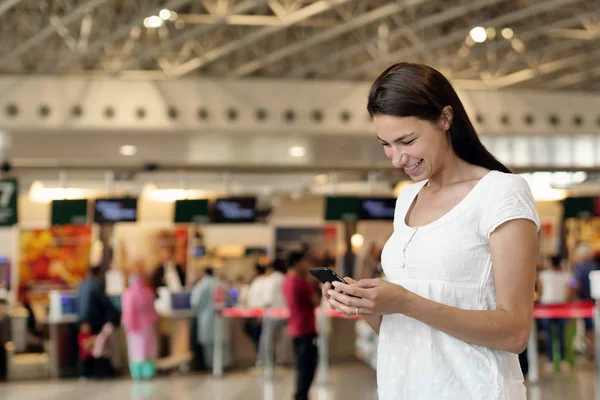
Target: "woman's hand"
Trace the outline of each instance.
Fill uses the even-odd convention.
[[[345,284],[338,282],[333,283],[335,290],[331,289],[323,289],[327,299],[331,307],[342,314],[349,316],[357,315],[381,315],[397,313],[405,313],[409,306],[413,294],[403,287],[381,279],[367,279],[356,282],[345,277],[349,284]]]
[[[332,304],[330,300],[331,296],[330,296],[329,292],[333,290],[338,290],[336,291],[341,292],[341,290],[339,289],[335,289],[332,285],[332,284],[328,282],[324,284],[323,284],[321,288],[321,291],[323,295],[328,302],[329,306],[332,310],[337,311]],[[353,285],[357,283],[356,281],[351,278],[345,276],[344,280],[349,284]]]

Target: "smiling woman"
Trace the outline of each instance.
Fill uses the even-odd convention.
[[[532,194],[525,180],[513,174],[487,151],[480,141],[456,93],[446,78],[436,70],[424,65],[401,63],[388,68],[375,82],[369,93],[368,110],[385,153],[395,167],[403,169],[416,183],[401,190],[396,204],[393,233],[383,250],[381,260],[386,279],[352,280],[323,285],[323,293],[332,308],[347,315],[361,315],[379,335],[377,370],[379,398],[385,400],[450,398],[525,400],[526,394],[517,356],[526,346],[531,328],[537,245],[537,232],[540,224]]]

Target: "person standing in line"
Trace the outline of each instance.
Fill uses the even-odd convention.
[[[570,274],[562,268],[562,258],[559,256],[554,256],[550,258],[550,267],[542,270],[539,275],[543,290],[539,303],[545,305],[559,304],[564,303],[568,300],[569,292],[569,284]],[[559,345],[559,350],[562,369],[567,370],[569,367],[565,360],[565,332],[566,320],[561,318],[544,318],[540,322],[546,334],[546,355],[550,361],[547,367],[548,371],[552,369],[552,363],[554,354],[553,349],[554,340],[556,339]]]
[[[586,244],[582,243],[575,249],[574,260],[573,276],[570,283],[570,297],[575,298],[580,300],[593,301],[591,294],[591,287],[589,275],[592,271],[598,270],[599,268],[592,251]],[[593,360],[595,356],[595,345],[594,322],[593,318],[584,318],[585,334],[588,344],[588,357]]]
[[[318,359],[317,336],[315,316],[315,309],[320,303],[320,296],[317,289],[308,282],[309,276],[309,270],[312,266],[312,261],[306,252],[292,252],[289,256],[288,272],[283,281],[282,290],[289,311],[288,328],[289,333],[292,338],[297,371],[295,400],[307,400],[310,388],[314,379]]]
[[[198,356],[203,356],[202,363],[205,369],[212,368],[213,363],[215,340],[215,333],[217,314],[219,312],[218,305],[226,305],[227,299],[226,286],[215,276],[212,268],[208,267],[204,269],[204,277],[194,286],[191,296],[191,304],[197,313],[197,336],[196,340],[199,348]],[[228,365],[229,361],[229,339],[227,327],[224,327],[222,340],[223,348],[224,365]],[[222,297],[221,302],[219,302],[219,297]]]
[[[440,72],[426,65],[402,62],[391,66],[378,77],[370,89],[367,108],[384,151],[395,167],[403,170],[416,183],[405,188],[399,195],[395,209],[394,230],[382,252],[382,266],[387,279],[368,279],[323,285],[323,292],[332,308],[346,315],[362,315],[378,335],[377,383],[380,400],[421,399],[447,399],[526,400],[526,390],[517,355],[526,348],[530,335],[533,313],[538,234],[540,223],[532,193],[526,181],[493,157],[480,141],[460,99],[450,83]]]
[[[132,274],[129,280],[130,285],[122,295],[122,320],[127,336],[127,342],[130,372],[133,379],[150,379],[156,374],[156,360],[158,356],[158,336],[157,325],[159,317],[154,307],[155,292],[145,284],[143,277],[137,274]]]

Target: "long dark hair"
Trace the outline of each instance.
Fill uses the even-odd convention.
[[[453,110],[453,119],[449,131],[449,135],[452,147],[457,156],[471,164],[507,173],[511,173],[510,169],[497,160],[482,144],[456,92],[448,80],[438,71],[426,65],[401,62],[389,67],[378,77],[370,89],[367,108],[371,117],[378,115],[386,115],[402,117],[414,117],[432,122],[438,122],[445,106],[451,106]]]

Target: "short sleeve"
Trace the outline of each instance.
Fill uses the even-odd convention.
[[[486,205],[481,220],[481,230],[487,238],[501,225],[511,220],[522,219],[530,220],[535,223],[538,232],[540,228],[540,222],[533,195],[525,179],[517,175],[507,174],[500,174],[497,180],[491,183],[486,196]]]

